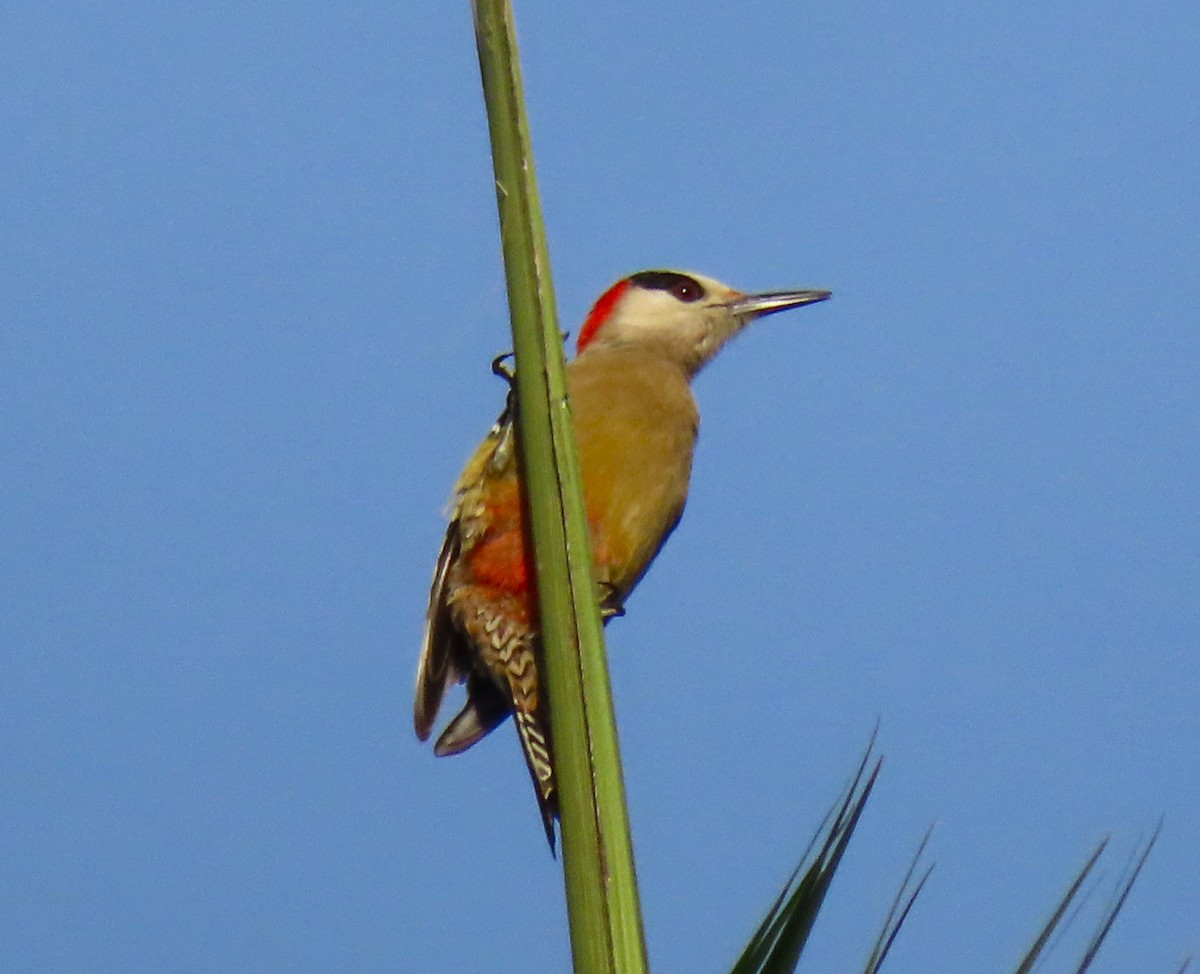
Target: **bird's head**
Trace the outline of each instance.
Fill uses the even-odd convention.
[[[825,290],[802,290],[746,294],[703,275],[666,270],[653,270],[636,273],[617,282],[596,301],[580,332],[576,348],[579,356],[602,348],[641,346],[675,360],[691,375],[699,371],[726,343],[754,319],[764,315],[825,300],[832,294]]]

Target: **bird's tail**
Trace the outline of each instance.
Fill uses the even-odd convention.
[[[555,852],[555,823],[559,814],[556,785],[554,776],[552,750],[547,729],[535,713],[518,706],[514,709],[514,718],[528,767],[530,772],[546,835],[552,854]]]

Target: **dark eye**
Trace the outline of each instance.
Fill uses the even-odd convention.
[[[679,282],[671,289],[671,293],[678,299],[683,302],[692,302],[700,299],[703,295],[703,290],[698,283],[693,280],[685,279]]]
[[[629,279],[632,284],[645,289],[666,291],[681,302],[690,303],[702,299],[705,295],[705,290],[699,282],[684,274],[673,271],[646,271],[634,275]]]

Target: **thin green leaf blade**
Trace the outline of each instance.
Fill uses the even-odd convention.
[[[1029,974],[1072,903],[1108,845],[1110,837],[1106,836],[1099,843],[1073,881],[1042,928],[1018,965],[1013,974]]]
[[[1085,974],[1112,928],[1118,915],[1124,906],[1161,833],[1162,825],[1160,820],[1142,851],[1137,857],[1136,864],[1128,872],[1123,882],[1119,883],[1118,890],[1113,902],[1105,913],[1076,970],[1076,974]]]
[[[526,504],[533,541],[543,649],[540,675],[549,706],[561,814],[564,876],[575,971],[585,974],[645,974],[647,962],[602,630],[595,590],[579,465],[567,401],[564,365],[524,100],[511,6],[508,0],[477,0],[473,3],[477,46],[491,142],[516,363],[516,418]]]
[[[870,745],[843,796],[827,815],[800,862],[749,941],[730,974],[789,974],[794,971],[830,885],[879,775],[883,760],[877,758],[868,775],[867,771],[872,749]]]
[[[919,863],[933,832],[932,824],[927,830],[916,850],[891,906],[864,968],[864,974],[877,974],[931,874],[933,869],[932,863],[925,869],[918,880],[914,881]]]

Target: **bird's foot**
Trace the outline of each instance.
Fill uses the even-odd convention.
[[[626,611],[624,606],[615,593],[609,593],[601,602],[600,609],[601,619],[605,623],[611,619],[621,617],[625,615]]]
[[[515,380],[515,371],[506,364],[507,360],[514,358],[514,353],[510,351],[502,354],[493,359],[491,366],[491,370],[493,374],[505,380],[511,388]]]

